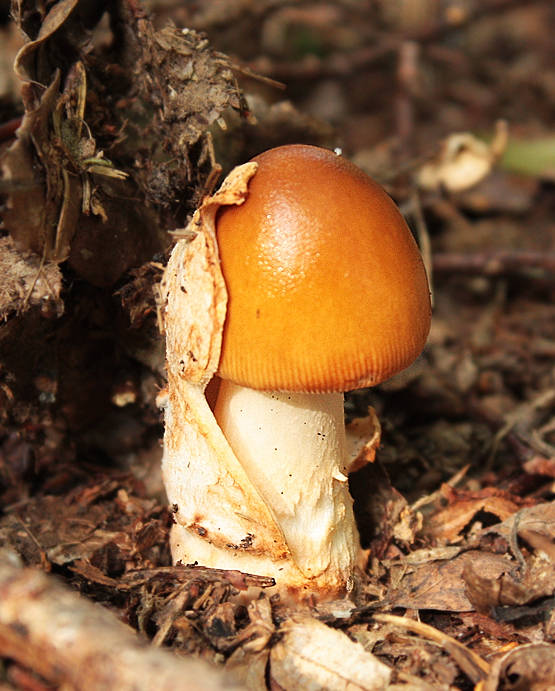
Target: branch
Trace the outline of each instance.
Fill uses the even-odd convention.
[[[538,270],[551,276],[555,276],[555,252],[546,252],[519,250],[493,250],[474,253],[438,253],[434,255],[433,262],[434,271],[438,273],[481,275],[490,276],[509,275],[525,271]]]
[[[106,609],[83,598],[52,577],[31,568],[22,569],[14,553],[3,551],[0,555],[0,648],[2,655],[13,659],[57,686],[62,686],[69,691],[100,691],[114,689],[121,691],[180,691],[216,691],[230,687],[228,680],[224,688],[223,676],[199,660],[181,659],[167,651],[150,646]]]
[[[452,34],[467,28],[470,25],[492,14],[498,14],[516,8],[520,8],[526,5],[535,4],[543,4],[543,0],[489,0],[489,2],[484,2],[480,3],[457,22],[448,22],[444,20],[434,22],[420,30],[413,32],[409,32],[404,38],[408,40],[412,40],[424,44],[431,43],[440,39],[448,38]]]

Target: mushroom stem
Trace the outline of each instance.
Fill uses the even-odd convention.
[[[284,536],[294,562],[307,580],[329,573],[332,581],[346,585],[360,552],[360,544],[352,508],[352,499],[348,490],[343,397],[343,393],[290,393],[257,391],[223,380],[219,391],[214,413],[222,431],[249,478],[271,511]]]

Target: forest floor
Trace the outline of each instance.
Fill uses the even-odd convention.
[[[189,3],[155,0],[29,2],[0,3],[0,214],[0,523],[0,689],[103,688],[96,676],[80,687],[74,670],[87,662],[74,650],[75,666],[46,641],[54,639],[55,613],[25,615],[28,602],[51,587],[51,576],[21,600],[28,565],[37,567],[111,612],[157,646],[206,661],[254,688],[308,688],[305,668],[287,627],[299,614],[275,597],[263,597],[248,608],[236,593],[268,585],[260,576],[172,565],[167,538],[172,521],[160,478],[162,420],[155,398],[165,384],[163,339],[158,328],[155,291],[174,240],[168,231],[184,227],[200,200],[214,189],[219,175],[271,146],[301,141],[337,149],[384,185],[406,216],[421,246],[433,293],[433,323],[426,351],[413,366],[383,385],[346,395],[347,419],[364,416],[372,405],[382,424],[382,441],[376,461],[349,478],[362,541],[371,558],[351,600],[313,605],[311,617],[344,634],[393,670],[386,683],[350,679],[351,688],[466,689],[555,689],[555,69],[552,46],[555,12],[551,3],[496,0],[457,2],[289,2],[272,0]],[[347,671],[340,666],[312,688],[345,688]],[[76,625],[74,635],[93,656],[95,634]]]

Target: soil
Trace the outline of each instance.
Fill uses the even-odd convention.
[[[0,563],[18,563],[0,582],[0,594],[9,603],[9,586],[36,568],[59,580],[172,654],[202,659],[251,688],[347,688],[342,668],[328,670],[332,681],[308,683],[291,641],[298,611],[264,592],[271,582],[260,575],[172,565],[167,535],[173,522],[160,479],[162,418],[155,399],[165,385],[164,340],[159,328],[157,289],[178,229],[185,227],[195,208],[232,167],[273,146],[299,141],[337,149],[384,185],[404,213],[420,245],[434,296],[433,324],[426,350],[412,367],[381,386],[346,394],[346,419],[365,416],[372,405],[382,424],[382,442],[375,461],[349,478],[362,541],[371,558],[350,601],[312,604],[309,614],[389,667],[388,682],[350,680],[351,688],[464,689],[555,689],[555,159],[555,67],[551,56],[555,8],[547,1],[496,0],[441,3],[431,0],[359,3],[348,0],[294,3],[273,0],[188,3],[164,0],[0,2],[0,547]],[[0,610],[1,689],[112,688],[93,677],[80,686],[71,663],[49,650],[53,665],[40,664],[45,644],[32,627],[55,627],[53,618],[8,621]],[[261,592],[247,608],[246,592]],[[283,649],[293,666],[284,672]]]

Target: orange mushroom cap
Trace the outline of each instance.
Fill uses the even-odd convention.
[[[342,391],[375,385],[408,366],[423,350],[429,330],[431,313],[428,282],[419,250],[397,207],[381,187],[350,162],[328,150],[306,145],[290,145],[272,149],[254,158],[259,167],[250,182],[246,201],[240,206],[222,207],[217,220],[217,239],[229,301],[218,373],[221,377],[252,389],[315,392]]]

